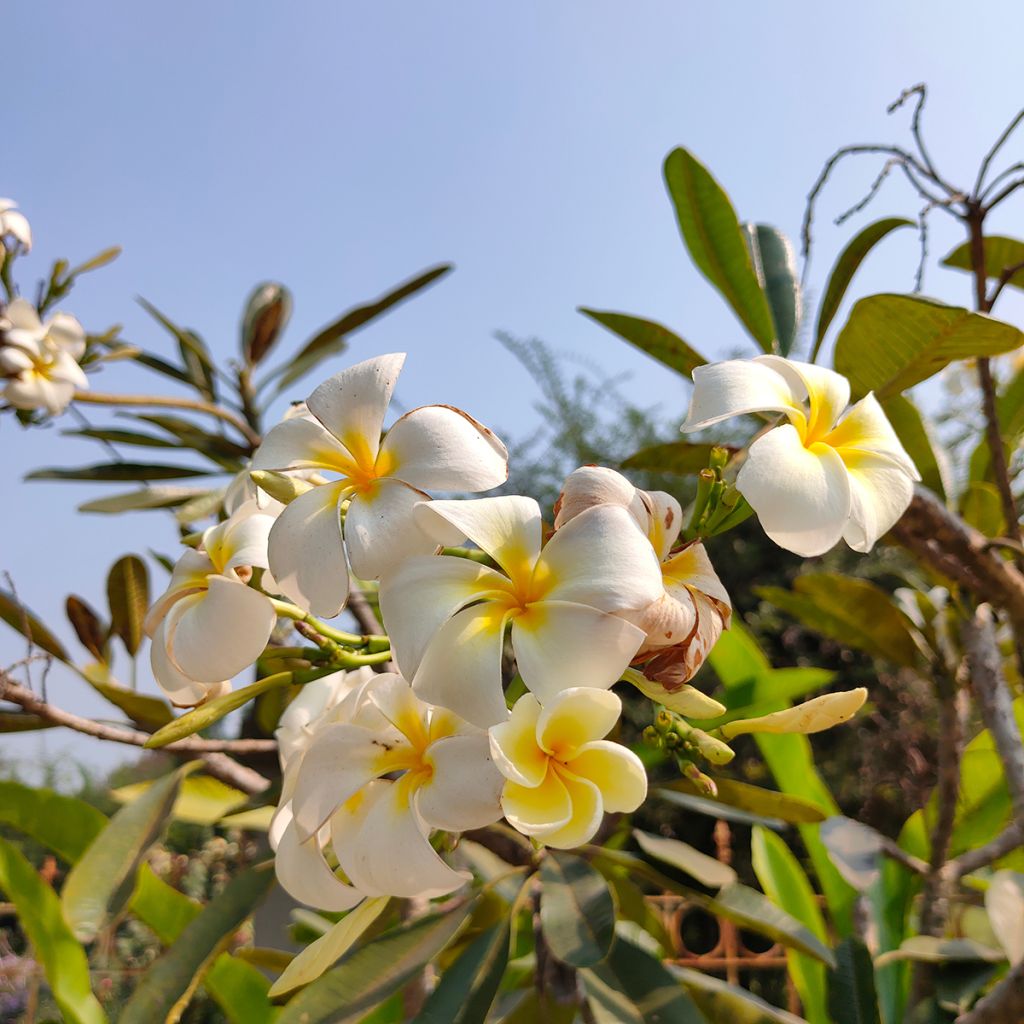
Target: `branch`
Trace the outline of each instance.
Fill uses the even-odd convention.
[[[892,114],[897,110],[912,96],[916,95],[917,99],[911,121],[911,133],[917,145],[923,163],[931,180],[942,188],[952,197],[961,194],[958,190],[944,182],[940,176],[925,146],[921,130],[921,117],[927,96],[927,87],[925,83],[920,83],[903,91],[897,99],[887,109],[887,114]]]
[[[998,280],[991,293],[986,301],[987,308],[991,310],[1002,291],[1014,276],[1015,274],[1024,269],[1024,262],[1019,262],[1004,268],[1001,272]]]
[[[991,864],[1024,845],[1024,822],[1014,821],[1005,830],[988,843],[966,852],[959,857],[947,863],[943,871],[952,879],[958,879]]]
[[[118,406],[155,406],[182,409],[204,413],[218,418],[234,426],[250,444],[254,448],[260,444],[261,438],[243,419],[232,412],[215,404],[197,400],[144,395],[121,395],[87,391],[75,391],[74,402]]]
[[[992,160],[1000,149],[1024,118],[1024,110],[1020,110],[1015,116],[983,158],[975,184],[974,191],[974,197],[979,199],[979,193]]]
[[[995,988],[968,1012],[956,1018],[956,1024],[1008,1024],[1012,1022],[1024,1020],[1024,961],[1020,961]]]

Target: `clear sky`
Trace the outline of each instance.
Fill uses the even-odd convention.
[[[197,2],[156,5],[116,0],[91,4],[39,0],[0,5],[4,53],[3,115],[0,121],[0,195],[14,197],[32,221],[37,246],[19,270],[41,275],[57,255],[79,260],[114,242],[126,250],[115,266],[84,280],[65,307],[95,331],[119,321],[127,338],[166,352],[167,340],[132,301],[139,294],[202,333],[217,354],[234,354],[242,299],[258,279],[281,279],[294,291],[293,346],[340,311],[441,260],[455,262],[456,274],[354,339],[351,359],[399,349],[411,354],[399,389],[403,404],[456,403],[505,433],[523,436],[533,419],[534,386],[492,335],[499,328],[587,356],[609,370],[633,372],[629,394],[680,415],[687,397],[681,381],[579,316],[574,307],[587,304],[661,319],[707,355],[723,355],[743,345],[743,335],[725,306],[688,263],[661,181],[661,160],[674,145],[686,145],[712,168],[745,219],[769,222],[796,236],[807,191],[827,155],[844,142],[905,140],[907,111],[887,117],[884,109],[904,87],[927,80],[932,92],[926,122],[934,156],[949,178],[970,184],[977,159],[1024,100],[1021,51],[1024,6],[999,0],[974,19],[952,0],[747,3],[585,0],[520,0],[516,3]],[[108,488],[18,482],[35,465],[98,462],[103,453],[85,441],[60,441],[57,429],[24,433],[6,419],[0,429],[3,489],[0,567],[11,573],[23,598],[68,636],[61,609],[66,592],[75,591],[102,605],[103,571],[125,551],[171,546],[171,527],[148,515],[112,518],[75,515],[74,506]],[[879,167],[875,160],[851,161],[825,197],[810,284],[818,291],[842,241],[874,216],[917,213],[921,203],[894,179],[865,218],[837,231],[827,219],[863,194]],[[888,240],[858,278],[858,292],[911,289],[918,242],[908,230]],[[0,740],[0,749],[25,756],[63,751],[69,738],[53,733]],[[54,671],[50,697],[80,710],[98,710],[76,678]],[[924,291],[958,303],[970,300],[965,276],[933,269]],[[149,379],[120,370],[95,381],[105,390],[151,387]],[[941,255],[960,240],[941,214],[934,216],[933,252]],[[24,646],[9,630],[0,635],[0,661],[17,659]],[[75,755],[99,764],[100,744],[74,742]],[[1007,161],[1024,159],[1024,136],[1006,148]],[[1002,228],[1013,232],[1021,205],[1009,209]],[[1022,320],[1016,299],[1001,314]]]

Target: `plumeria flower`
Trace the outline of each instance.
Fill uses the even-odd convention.
[[[573,848],[589,841],[596,834],[605,812],[633,812],[647,796],[647,777],[641,761],[630,749],[604,738],[615,725],[621,712],[621,702],[613,692],[576,686],[565,690],[543,706],[530,693],[519,698],[508,721],[490,729],[491,755],[506,780],[500,801],[507,821],[519,831],[553,848]]]
[[[498,564],[498,570],[454,555],[411,557],[381,580],[380,607],[398,665],[423,699],[448,708],[483,728],[506,719],[501,666],[505,628],[511,624],[511,642],[520,675],[527,687],[545,702],[567,686],[611,687],[645,640],[645,632],[624,617],[641,611],[662,595],[661,575],[651,546],[628,512],[612,505],[594,508],[580,514],[542,546],[542,519],[537,501],[519,495],[458,501],[435,501],[418,506],[417,519],[444,544],[468,537]]]
[[[430,845],[432,831],[458,832],[491,824],[502,816],[499,801],[503,780],[492,762],[487,735],[446,710],[429,706],[417,698],[404,678],[390,673],[373,676],[339,706],[342,719],[317,728],[297,767],[288,802],[279,809],[273,828],[278,878],[293,897],[329,911],[347,909],[365,896],[433,897],[453,891],[468,880],[469,874],[452,869]],[[332,872],[324,855],[329,851],[345,877],[343,881]]]
[[[42,408],[54,416],[62,412],[73,398],[75,390],[88,388],[88,381],[78,362],[86,349],[85,334],[79,321],[69,314],[57,313],[43,323],[31,302],[18,298],[11,302],[0,318],[0,371],[9,377],[2,396],[15,408],[30,409]]]
[[[642,671],[651,685],[636,681],[645,693],[681,713],[708,717],[722,712],[721,706],[685,684],[694,676],[731,620],[731,602],[708,557],[703,544],[693,541],[675,549],[683,524],[681,507],[674,497],[664,492],[648,492],[638,489],[622,475],[607,468],[590,466],[578,469],[568,476],[556,507],[555,527],[559,530],[588,509],[607,504],[626,508],[647,536],[659,560],[663,586],[663,595],[634,620],[647,634],[635,661],[639,661],[646,655],[654,654]]]
[[[371,359],[338,373],[316,388],[307,401],[309,415],[297,415],[271,429],[253,458],[253,469],[276,471],[313,470],[331,477],[293,500],[279,517],[270,539],[270,566],[281,590],[304,609],[329,618],[341,612],[349,590],[345,551],[353,572],[362,579],[373,579],[408,555],[433,551],[437,544],[418,527],[411,514],[414,506],[428,497],[423,489],[477,492],[497,486],[507,478],[507,450],[494,434],[462,411],[445,405],[423,406],[399,418],[381,441],[384,416],[405,357],[398,353]]]
[[[921,478],[873,393],[849,407],[850,383],[841,375],[818,366],[768,355],[749,360],[734,360],[698,367],[694,372],[694,393],[684,431],[696,430],[737,415],[755,412],[781,412],[789,422],[773,427],[752,442],[735,484],[756,512],[767,535],[780,546],[803,556],[823,554],[842,538],[856,551],[865,552],[898,520],[911,501],[914,481]]]
[[[241,507],[231,518],[205,531],[199,549],[185,551],[175,567],[167,590],[149,610],[144,626],[151,639],[151,663],[155,679],[174,705],[191,707],[231,690],[230,679],[255,662],[263,652],[276,622],[276,613],[267,596],[247,585],[254,567],[267,567],[267,538],[274,521],[251,502]]]
[[[2,243],[5,237],[13,238],[15,247],[19,247],[26,253],[31,250],[32,240],[31,228],[27,219],[22,213],[18,211],[17,206],[12,200],[0,198],[0,264],[3,264],[4,256]]]

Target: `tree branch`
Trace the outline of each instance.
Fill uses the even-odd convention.
[[[969,1011],[956,1018],[956,1024],[1008,1024],[1024,1020],[1024,961],[1020,961],[995,988]]]
[[[978,198],[990,165],[993,159],[997,153],[1024,118],[1024,110],[1020,110],[1015,116],[983,158],[975,184],[974,197]],[[999,175],[996,180],[1003,176]]]

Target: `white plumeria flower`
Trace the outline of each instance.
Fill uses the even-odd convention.
[[[506,779],[501,800],[506,819],[520,832],[554,848],[572,848],[587,842],[596,834],[605,812],[633,812],[647,796],[647,777],[642,763],[630,749],[604,738],[615,725],[621,712],[621,702],[613,692],[584,687],[565,689],[543,707],[529,693],[518,700],[508,721],[490,729],[491,752],[497,766]]]
[[[314,390],[307,400],[309,415],[297,415],[273,427],[254,456],[253,468],[266,471],[312,470],[337,476],[294,499],[281,514],[270,538],[270,565],[277,583],[302,608],[324,617],[336,616],[345,605],[349,590],[345,551],[353,572],[362,579],[373,579],[405,557],[434,550],[437,544],[417,526],[412,515],[414,506],[428,497],[423,489],[477,492],[495,487],[507,478],[507,450],[493,433],[460,410],[444,405],[423,406],[399,418],[381,441],[384,417],[405,356],[396,354],[371,359],[336,374]],[[341,507],[348,500],[343,537]]]
[[[10,199],[0,198],[0,244],[6,236],[14,239],[16,246],[20,246],[23,251],[27,253],[31,250],[32,242],[31,228],[27,219],[17,208],[17,204]],[[0,265],[3,261],[3,253],[0,251]]]
[[[767,535],[780,546],[803,556],[821,555],[843,538],[855,551],[866,552],[900,517],[912,499],[913,481],[921,479],[873,393],[849,407],[850,385],[842,375],[814,365],[768,355],[749,360],[734,360],[698,367],[694,372],[694,393],[684,431],[696,430],[737,415],[756,412],[781,412],[790,421],[769,430],[751,444],[735,485],[756,512]]]
[[[322,909],[343,911],[366,896],[431,897],[447,894],[465,883],[470,874],[452,869],[430,845],[431,831],[458,832],[491,824],[502,816],[499,801],[503,780],[491,759],[487,735],[444,709],[431,707],[418,699],[404,678],[391,673],[373,676],[340,705],[339,717],[346,718],[317,728],[296,769],[289,800],[280,807],[272,827],[278,879],[295,898]],[[346,879],[341,881],[330,869],[324,855],[329,847]]]
[[[2,395],[13,407],[25,409],[42,408],[54,416],[62,412],[73,398],[75,390],[88,388],[88,379],[78,363],[85,350],[85,333],[80,323],[72,316],[57,312],[43,324],[33,304],[19,297],[11,302],[0,319],[0,373],[10,376]]]
[[[175,706],[190,707],[231,690],[231,679],[260,658],[276,622],[276,613],[267,596],[247,585],[253,567],[267,567],[267,539],[274,518],[260,512],[254,503],[247,503],[225,522],[205,530],[199,550],[186,550],[175,567],[167,590],[150,609],[145,622],[145,631],[151,638],[151,666],[158,684]]]
[[[419,505],[416,516],[444,543],[468,537],[498,564],[498,570],[452,555],[411,557],[381,580],[380,606],[397,664],[425,700],[449,708],[484,729],[505,719],[508,714],[502,691],[501,662],[505,629],[511,622],[511,640],[519,672],[526,686],[545,701],[569,686],[609,687],[617,681],[645,639],[644,631],[623,617],[642,611],[662,594],[661,575],[651,546],[626,510],[608,505],[583,512],[542,546],[542,518],[537,501],[517,495],[458,501],[436,501]]]

